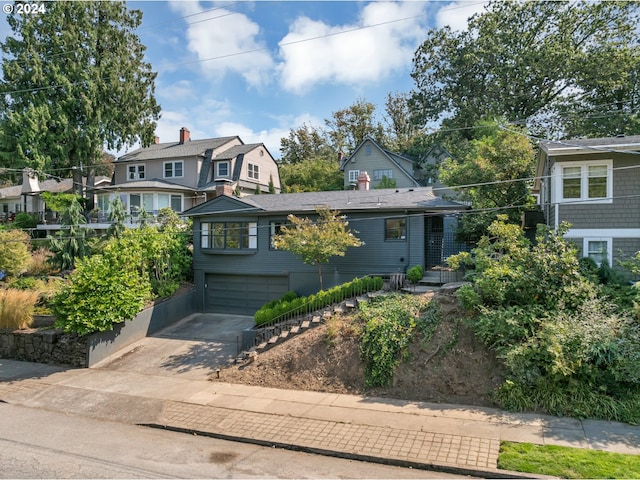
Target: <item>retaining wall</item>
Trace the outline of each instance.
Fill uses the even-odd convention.
[[[20,330],[0,330],[0,358],[8,358],[39,363],[50,363],[75,367],[91,367],[133,343],[164,328],[173,323],[195,313],[195,290],[191,289],[187,292],[155,304],[139,313],[133,320],[114,325],[113,330],[82,336],[75,334],[65,334],[61,330],[52,328],[43,330],[30,329]]]

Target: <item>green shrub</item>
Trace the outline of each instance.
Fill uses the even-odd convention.
[[[36,228],[39,222],[38,214],[21,212],[16,214],[13,224],[14,228],[19,230],[32,229]]]
[[[468,311],[472,311],[477,309],[481,304],[481,300],[480,296],[475,289],[472,284],[465,284],[458,289],[455,293],[456,297],[459,299],[464,309]]]
[[[29,246],[29,235],[19,230],[6,230],[0,232],[0,271],[4,271],[7,277],[14,277],[19,275],[27,269],[30,261]]]
[[[414,283],[414,284],[418,282],[422,279],[424,275],[424,271],[422,265],[416,265],[408,269],[406,277],[409,282]]]
[[[75,332],[82,335],[94,332],[111,330],[114,324],[132,319],[143,307],[146,301],[151,298],[151,288],[148,275],[143,275],[139,268],[143,258],[140,244],[131,244],[125,247],[116,239],[108,244],[101,255],[97,255],[79,260],[76,269],[70,276],[68,282],[52,301],[52,310],[56,317],[56,326],[67,332]]]
[[[405,295],[393,295],[384,297],[375,298],[370,302],[361,306],[359,316],[365,323],[363,330],[360,347],[360,355],[365,363],[365,387],[388,386],[392,380],[394,367],[404,358],[421,310],[426,306],[425,302],[419,298]]]

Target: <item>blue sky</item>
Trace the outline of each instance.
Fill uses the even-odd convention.
[[[453,2],[443,1],[352,2],[346,1],[243,1],[211,2],[184,0],[166,1],[129,1],[129,8],[143,10],[143,22],[137,34],[147,47],[147,59],[158,74],[156,82],[156,97],[163,110],[156,132],[162,142],[177,141],[179,129],[184,126],[190,130],[192,139],[238,135],[247,143],[263,142],[276,158],[280,156],[280,138],[288,136],[290,129],[306,125],[322,126],[331,113],[347,107],[360,98],[375,103],[382,112],[387,93],[409,91],[413,85],[410,75],[413,54],[430,28],[450,25],[456,29],[464,29],[469,16],[482,10],[487,2],[469,0]],[[5,21],[0,21],[0,39],[11,33]]]

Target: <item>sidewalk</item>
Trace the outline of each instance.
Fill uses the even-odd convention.
[[[503,477],[513,478],[517,474],[496,469],[499,447],[502,440],[570,446],[636,454],[640,454],[640,427],[612,422],[573,419],[530,414],[514,414],[488,408],[433,404],[349,395],[283,390],[117,371],[94,369],[65,369],[46,365],[0,359],[0,400],[10,403],[116,421],[165,428],[234,440],[350,458],[492,478]]]

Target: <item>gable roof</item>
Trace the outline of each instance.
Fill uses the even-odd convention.
[[[209,149],[215,149],[235,139],[242,141],[238,136],[225,137],[195,140],[190,140],[184,143],[176,142],[152,144],[147,147],[141,148],[121,156],[114,162],[119,163],[168,158],[185,157],[189,157],[203,155]]]
[[[432,187],[419,187],[421,188],[381,189],[360,191],[348,190],[317,192],[291,193],[274,195],[252,195],[242,198],[223,196],[217,197],[181,213],[186,216],[198,216],[222,213],[218,204],[225,201],[225,208],[223,212],[227,214],[234,212],[286,214],[293,213],[313,213],[319,207],[325,207],[343,212],[352,211],[409,210],[416,210],[420,211],[435,210],[460,211],[469,208],[461,203],[444,200],[434,194]],[[229,199],[233,199],[233,203],[229,203]]]
[[[413,165],[413,159],[401,154],[392,152],[384,148],[380,145],[371,137],[367,136],[354,151],[350,156],[346,158],[340,167],[340,170],[345,171],[346,165],[354,160],[358,153],[368,141],[372,144],[393,164],[409,179],[413,182],[416,187],[420,187],[420,184],[416,178],[412,175]]]

